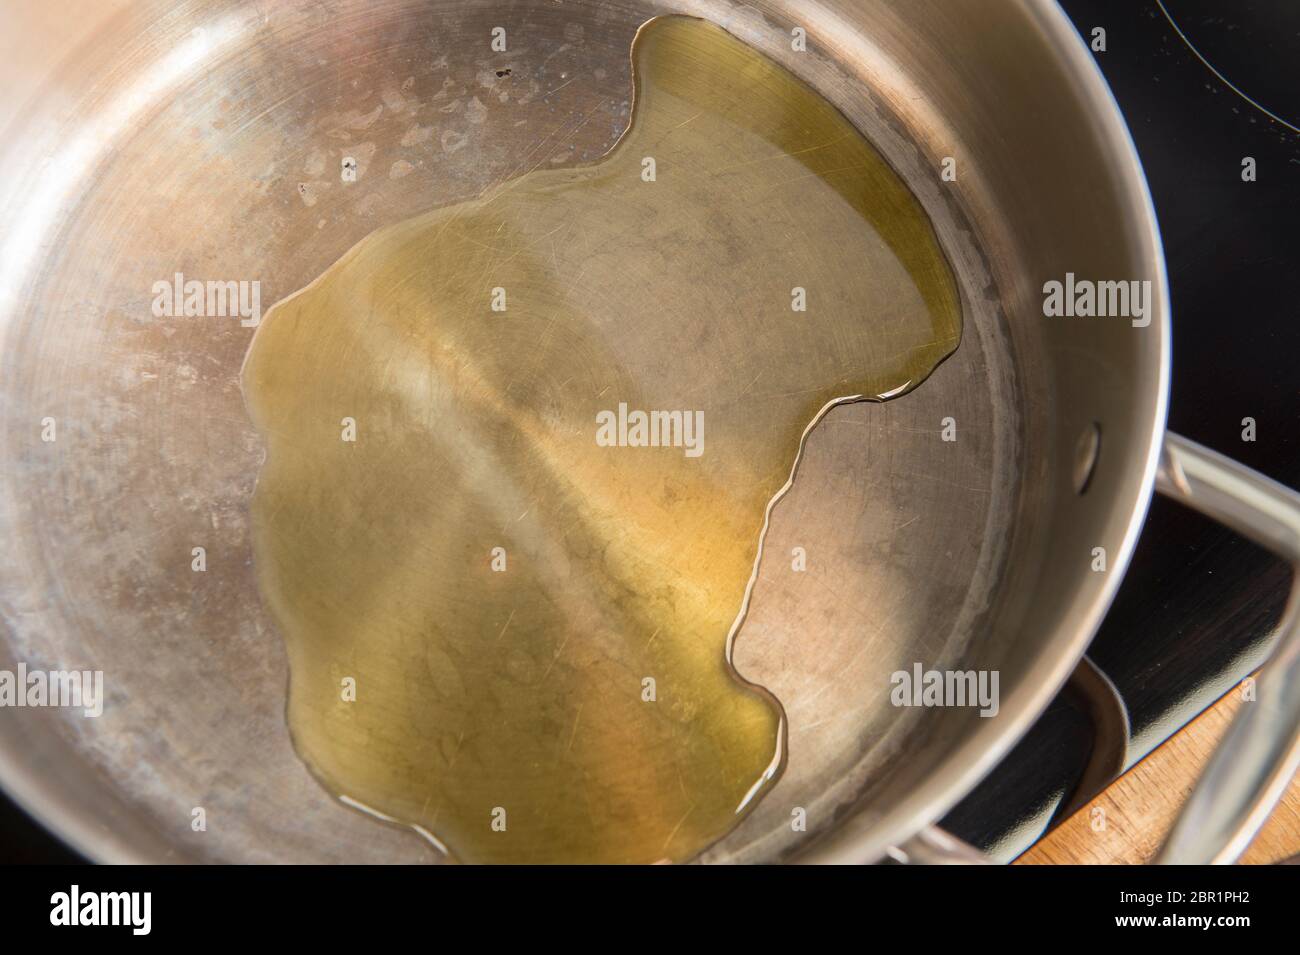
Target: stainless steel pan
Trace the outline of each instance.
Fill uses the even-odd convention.
[[[281,644],[260,604],[250,561],[249,501],[263,450],[242,405],[237,374],[251,333],[236,322],[172,325],[151,320],[149,288],[171,273],[260,278],[266,305],[304,286],[375,227],[481,191],[510,174],[520,151],[541,149],[555,163],[601,155],[627,122],[628,50],[637,26],[654,15],[683,12],[715,21],[811,83],[871,138],[924,204],[959,279],[966,321],[963,345],[920,389],[898,402],[837,407],[810,436],[796,486],[774,512],[769,546],[815,538],[823,555],[817,586],[796,592],[760,576],[735,662],[782,699],[789,717],[789,768],[776,788],[704,861],[831,860],[963,858],[963,850],[926,827],[970,789],[1032,723],[1078,663],[1123,576],[1154,486],[1294,560],[1300,559],[1300,504],[1294,494],[1164,430],[1169,360],[1169,301],[1155,216],[1128,133],[1089,53],[1055,4],[1028,0],[530,0],[198,0],[189,3],[6,4],[7,132],[0,144],[0,406],[4,461],[0,487],[0,668],[103,669],[108,701],[97,720],[62,709],[0,710],[0,780],[25,805],[78,848],[100,861],[433,861],[429,845],[332,801],[294,755],[284,724],[285,661]],[[1169,861],[1227,860],[1240,851],[1297,766],[1297,603],[1292,600],[1256,703],[1246,708],[1164,852]],[[505,57],[514,89],[533,91],[530,104],[491,102],[471,145],[390,179],[407,126],[383,93],[403,89],[416,100],[445,82],[492,84],[499,64],[480,40],[503,21],[528,38]],[[887,674],[913,664],[1000,671],[1001,712],[988,720],[967,709],[899,709],[889,705]],[[1044,318],[1042,284],[1070,273],[1152,282],[1151,322]],[[364,146],[364,189],[328,192],[334,168]],[[188,555],[198,536],[206,542],[210,569],[197,586]],[[958,418],[959,441],[936,440],[946,416]],[[809,832],[791,831],[791,806],[807,809]],[[957,159],[956,182],[938,177],[944,156]],[[43,419],[58,421],[58,442],[41,442]],[[807,53],[791,50],[793,27],[807,30]],[[191,828],[194,808],[206,809],[206,831]],[[1095,548],[1106,549],[1106,570],[1094,573]]]

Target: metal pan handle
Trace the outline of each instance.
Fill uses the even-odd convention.
[[[1166,433],[1155,485],[1159,492],[1215,520],[1290,561],[1293,567],[1292,589],[1268,659],[1258,680],[1256,700],[1240,709],[1197,782],[1153,862],[1160,864],[1221,864],[1234,862],[1251,842],[1300,766],[1300,494],[1226,457],[1178,435]],[[993,861],[932,825],[888,853],[895,861],[928,864],[967,864]]]
[[[1155,484],[1160,492],[1217,521],[1291,562],[1293,569],[1292,592],[1257,684],[1257,699],[1241,708],[1212,756],[1154,861],[1163,864],[1231,863],[1245,850],[1300,767],[1300,495],[1244,466],[1179,435],[1167,433]]]

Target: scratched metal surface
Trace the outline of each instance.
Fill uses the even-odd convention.
[[[284,724],[285,653],[257,597],[247,511],[263,450],[244,410],[237,377],[250,333],[235,321],[161,322],[150,315],[151,283],[174,274],[260,279],[265,306],[304,286],[375,227],[475,194],[533,164],[591,160],[615,142],[628,117],[628,50],[637,25],[658,12],[704,14],[809,80],[873,140],[928,210],[961,286],[966,334],[960,350],[906,401],[836,408],[810,436],[798,481],[774,513],[768,544],[779,551],[814,540],[806,575],[764,568],[736,654],[737,667],[781,698],[791,718],[789,769],[767,800],[705,860],[781,859],[803,843],[789,825],[791,805],[808,808],[811,835],[843,832],[843,850],[865,859],[948,807],[1027,726],[1081,653],[1121,574],[1149,491],[1152,440],[1162,424],[1165,316],[1159,302],[1151,332],[1042,323],[1037,288],[1066,271],[1157,277],[1159,264],[1138,181],[1104,96],[1046,5],[1008,6],[994,16],[972,4],[479,3],[335,2],[140,4],[70,60],[6,146],[5,227],[0,275],[4,452],[0,566],[1,664],[104,669],[109,693],[104,717],[92,722],[56,710],[26,711],[0,726],[0,772],[7,786],[76,844],[98,858],[270,861],[434,861],[427,844],[331,801],[294,756]],[[916,662],[1001,669],[1003,704],[998,718],[890,707],[888,673]],[[1087,496],[1074,496],[1070,473],[1076,437],[1093,421],[1103,422],[1106,448]],[[504,19],[517,40],[507,54],[492,54],[485,38]],[[946,188],[936,178],[939,158],[956,152],[966,173]],[[1091,546],[1110,547],[1112,576],[1085,573]],[[813,52],[796,56],[787,41],[792,23],[807,23]],[[358,180],[345,189],[335,173],[344,154],[358,158]],[[189,553],[196,540],[207,546],[209,571],[196,581]],[[955,414],[962,438],[940,443],[939,421]],[[58,418],[59,442],[39,442],[39,420]],[[207,809],[207,831],[190,829],[195,806]]]

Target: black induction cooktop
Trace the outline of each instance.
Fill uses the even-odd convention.
[[[1300,309],[1296,297],[1300,255],[1300,4],[1288,0],[1063,0],[1064,7],[1085,39],[1104,28],[1106,50],[1094,54],[1127,120],[1150,183],[1168,262],[1174,320],[1170,428],[1291,486],[1300,486]],[[1135,763],[1261,663],[1283,606],[1290,573],[1281,562],[1222,528],[1159,497],[1152,504],[1131,568],[1089,655],[1122,696],[1131,730],[1125,764]],[[1023,850],[1078,802],[1095,794],[1109,779],[1084,772],[1099,750],[1115,745],[1076,689],[1065,690],[1016,749],[941,823],[951,832],[1008,860]],[[0,862],[73,862],[81,860],[0,795]],[[1243,417],[1256,421],[1255,441],[1242,440]],[[1254,159],[1255,181],[1243,181],[1243,159]]]

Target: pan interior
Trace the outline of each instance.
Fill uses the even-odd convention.
[[[0,601],[6,632],[0,664],[104,670],[108,701],[98,720],[58,710],[22,711],[0,731],[7,780],[90,852],[118,857],[245,861],[420,861],[439,857],[430,844],[344,807],[314,781],[291,747],[283,710],[288,671],[283,645],[257,591],[250,506],[266,447],[243,405],[238,372],[252,332],[237,319],[157,320],[150,293],[159,279],[259,280],[262,302],[277,302],[310,283],[377,227],[474,198],[518,174],[521,155],[538,168],[571,167],[603,157],[626,129],[632,105],[628,51],[639,26],[657,14],[686,13],[713,21],[812,85],[855,125],[914,190],[952,267],[965,324],[961,348],[906,400],[835,406],[806,439],[797,482],[773,511],[764,546],[776,554],[807,553],[803,573],[782,559],[762,562],[733,660],[738,671],[782,700],[788,721],[788,768],[743,823],[704,854],[705,861],[779,859],[839,820],[864,792],[884,808],[902,808],[908,789],[984,728],[976,715],[891,706],[890,674],[914,666],[1004,665],[1003,700],[1040,692],[1024,684],[1079,590],[1063,573],[1037,607],[1006,606],[1002,584],[1027,535],[1048,533],[1058,469],[1053,450],[1072,421],[1051,419],[1051,351],[1027,316],[1039,272],[1071,257],[1034,263],[1013,243],[986,201],[1034,174],[998,166],[1000,143],[974,144],[916,111],[927,102],[886,88],[893,74],[850,50],[873,26],[881,43],[966,15],[950,4],[802,5],[798,19],[782,4],[668,3],[294,2],[132,7],[62,69],[47,99],[30,114],[7,200],[3,333],[4,485],[0,500]],[[1107,424],[1105,451],[1086,501],[1120,541],[1142,487],[1117,477],[1136,450],[1105,413],[1127,399],[1122,385],[1098,403],[1075,402],[1073,412]],[[1124,382],[1138,352],[1107,359],[1090,343],[1061,339],[1079,357],[1062,387],[1086,393],[1088,378]],[[934,105],[974,90],[975,47],[946,50],[957,76],[953,90],[932,89]],[[949,189],[938,174],[948,151],[983,169]],[[993,75],[1004,90],[1064,97],[1059,88]],[[1079,210],[1042,203],[1051,188],[1030,182],[1040,212],[1060,222]],[[1033,52],[1037,28],[1017,10],[1002,15]],[[1104,218],[1113,189],[1081,190]],[[1066,131],[1039,148],[1086,152]],[[1047,257],[1054,234],[1036,236],[1031,212],[1022,220]],[[40,441],[43,418],[59,422],[58,442]],[[805,27],[818,42],[796,50],[793,30]],[[913,76],[940,76],[938,63],[914,64]],[[1127,262],[1122,241],[1101,256]],[[1038,615],[1027,638],[1013,624]],[[490,46],[504,27],[505,50]]]

